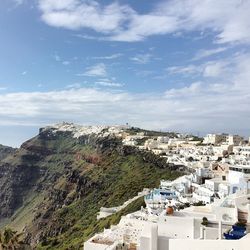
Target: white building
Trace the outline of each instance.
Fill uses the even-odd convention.
[[[239,190],[245,190],[249,188],[250,188],[250,166],[239,165],[237,166],[238,165],[229,167],[228,180],[230,184],[230,193],[234,193]]]
[[[223,143],[221,142],[226,142],[227,138],[228,135],[226,134],[207,134],[204,138],[204,139],[203,143],[206,144],[214,144],[212,145]]]
[[[157,149],[159,142],[158,143],[157,139],[155,139],[151,138],[151,139],[146,140],[144,146],[146,150],[148,150]]]
[[[159,136],[158,138],[157,136],[157,141],[160,143],[168,143],[168,142],[170,138],[165,136]]]
[[[235,155],[240,155],[244,157],[250,157],[250,146],[237,146],[239,147],[234,147],[233,151]]]
[[[244,142],[244,138],[238,135],[229,135],[228,134],[226,143],[229,145],[233,145],[237,146],[243,143]]]

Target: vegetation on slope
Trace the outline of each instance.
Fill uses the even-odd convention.
[[[26,244],[24,244],[21,238],[22,238],[22,234],[18,233],[17,231],[13,231],[13,230],[9,228],[5,228],[2,233],[1,231],[0,234],[0,249],[3,250],[9,250],[11,249],[16,250],[14,249],[23,250],[27,250],[31,248]]]
[[[171,138],[175,138],[177,137],[177,133],[173,132],[157,131],[151,130],[147,130],[135,127],[131,127],[127,132],[130,134],[134,135],[138,133],[143,133],[147,136],[166,136]]]

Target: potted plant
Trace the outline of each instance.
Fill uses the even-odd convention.
[[[207,226],[208,224],[208,220],[205,216],[204,218],[203,216],[201,224],[204,226]]]

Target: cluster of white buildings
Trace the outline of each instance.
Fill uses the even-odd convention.
[[[145,195],[146,208],[142,208],[141,210],[123,217],[118,225],[114,225],[109,229],[105,229],[103,233],[97,234],[87,241],[84,245],[84,250],[115,250],[119,249],[124,250],[181,250],[185,249],[190,250],[198,250],[202,249],[209,250],[213,249],[224,250],[244,250],[249,249],[250,239],[250,189],[247,182],[250,181],[250,171],[243,171],[250,168],[242,168],[242,172],[235,169],[229,169],[228,177],[228,181],[213,179],[206,179],[204,188],[210,190],[212,194],[216,191],[221,183],[227,186],[227,195],[215,196],[212,202],[209,200],[205,206],[199,206],[191,205],[180,209],[180,205],[185,204],[185,193],[191,193],[188,183],[192,185],[193,176],[183,176],[172,182],[166,181],[161,181],[161,185],[159,189],[155,189]],[[240,221],[245,225],[235,226],[235,223]],[[186,197],[191,201],[192,195]],[[197,172],[197,180],[199,183],[199,176]],[[234,172],[241,173],[237,176]],[[206,196],[206,192],[200,196]],[[196,187],[200,186],[196,183]]]
[[[203,143],[206,144],[211,144],[215,145],[218,144],[225,143],[229,145],[239,145],[243,143],[244,143],[244,138],[238,135],[220,134],[209,134],[205,136],[204,139]]]
[[[118,250],[116,249],[127,250],[181,250],[185,249],[190,250],[201,250],[199,249],[210,250],[214,249],[223,250],[245,250],[249,249],[250,239],[249,229],[250,215],[250,195],[246,192],[239,192],[217,200],[211,204],[204,206],[192,206],[178,211],[167,208],[157,215],[152,215],[148,213],[147,209],[141,209],[141,210],[123,217],[118,225],[111,226],[111,229],[106,229],[101,233],[94,236],[84,243],[84,250]],[[234,225],[239,220],[244,221],[245,224]]]
[[[89,239],[84,245],[84,250],[198,250],[202,249],[207,250],[249,250],[250,238],[250,147],[241,136],[221,135],[207,135],[201,143],[188,138],[169,138],[165,137],[147,138],[142,133],[122,139],[124,144],[138,147],[145,150],[149,150],[166,158],[167,163],[188,166],[191,170],[191,174],[180,177],[173,181],[161,180],[160,187],[152,190],[147,190],[144,196],[146,207],[136,212],[122,217],[119,225],[114,225]],[[141,144],[137,145],[138,139]]]
[[[233,164],[231,165],[239,164],[248,165],[250,158],[250,142],[243,139],[243,137],[237,135],[219,134],[208,134],[203,140],[196,140],[192,137],[180,135],[175,138],[171,138],[164,136],[160,136],[156,137],[144,135],[144,133],[139,133],[135,135],[128,135],[123,138],[123,144],[125,145],[137,147],[142,150],[147,150],[153,152],[153,153],[165,158],[167,163],[177,165],[182,165],[194,169],[205,167],[209,167],[211,168],[219,162],[220,164],[224,163]]]
[[[119,125],[109,126],[103,125],[89,126],[85,126],[72,123],[64,122],[42,128],[41,129],[40,131],[51,131],[55,134],[58,132],[70,132],[74,138],[78,138],[82,136],[89,135],[94,135],[100,137],[106,137],[110,135],[112,135],[123,138],[129,133],[124,132],[131,128],[129,125]]]

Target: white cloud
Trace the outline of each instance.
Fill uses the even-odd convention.
[[[181,66],[172,66],[167,68],[166,70],[168,74],[180,74],[186,77],[200,77],[202,76],[207,78],[212,77],[225,78],[232,69],[232,64],[236,63],[234,62],[235,58],[225,58],[227,59],[215,60],[206,62],[202,64],[193,64]]]
[[[63,27],[71,29],[88,28],[93,29],[98,32],[107,33],[114,31],[116,31],[120,24],[125,20],[127,15],[131,15],[133,12],[131,8],[125,5],[120,5],[117,3],[113,3],[109,5],[103,7],[96,1],[90,1],[68,0],[39,0],[39,6],[42,12],[42,19],[48,24],[52,26],[59,27]]]
[[[82,74],[78,74],[78,76],[82,76],[99,77],[105,77],[107,74],[106,67],[104,63],[99,63],[95,65],[87,68],[85,72]]]
[[[112,82],[107,82],[97,81],[96,84],[101,86],[108,87],[122,87],[123,85],[124,84]]]
[[[148,64],[146,63],[150,62],[150,60],[152,57],[152,55],[147,53],[148,54],[138,54],[135,56],[130,58],[130,60],[131,60],[137,63],[142,64]]]
[[[104,56],[92,57],[93,59],[104,60],[109,60],[116,59],[123,56],[123,54],[121,53],[115,53],[117,54],[113,54],[108,56]]]
[[[250,43],[250,23],[248,18],[250,9],[250,1],[220,0],[221,1],[213,0],[200,1],[198,0],[188,0],[186,1],[180,0],[169,1],[169,4],[165,4],[163,3],[160,7],[162,12],[166,11],[167,15],[172,15],[176,17],[179,21],[179,30],[190,31],[197,30],[201,31],[205,31],[206,29],[211,30],[217,33],[217,37],[216,41],[219,43],[235,42],[246,43]]]
[[[53,56],[56,61],[59,62],[61,61],[61,57],[58,55],[56,54]]]
[[[203,59],[209,57],[213,55],[215,55],[222,52],[226,51],[229,48],[225,47],[221,47],[217,48],[208,50],[199,50],[196,55],[195,55],[193,59],[194,61],[197,60]]]
[[[21,74],[24,76],[25,75],[29,72],[25,71],[23,71]]]
[[[202,72],[202,68],[200,66],[196,65],[187,65],[185,66],[173,66],[169,67],[166,69],[169,74],[183,74],[188,76],[194,74],[198,74]]]
[[[94,83],[98,86],[109,87],[123,87],[124,85],[124,84],[116,82],[112,80],[108,79],[101,79],[99,80]]]
[[[68,61],[63,61],[62,64],[66,66],[70,65],[70,62]]]
[[[67,89],[77,89],[81,88],[81,84],[79,83],[72,83],[74,84],[70,84],[65,87]]]
[[[129,21],[128,28],[124,28],[120,31],[116,32],[116,34],[112,34],[111,33],[110,40],[119,41],[125,41],[129,42],[134,41],[141,41],[148,37],[148,36],[169,34],[174,32],[179,29],[178,28],[178,21],[176,17],[172,16],[167,16],[163,13],[153,13],[155,12],[144,15],[141,15],[137,14],[132,16],[132,17]]]
[[[207,63],[204,68],[203,75],[206,77],[218,77],[223,74],[226,68],[227,64],[226,62],[222,61],[217,61],[219,62],[215,62]]]
[[[54,54],[53,57],[54,58],[56,62],[60,62],[63,64],[61,65],[67,66],[71,64],[71,62],[67,60],[62,59],[61,56],[57,55],[59,54]]]
[[[99,38],[100,37],[94,36],[93,36],[85,34],[74,34],[73,36],[84,39],[91,40],[103,40]]]
[[[249,17],[250,9],[250,0],[241,1],[229,0],[208,0],[204,1],[196,0],[175,0],[163,1],[152,10],[147,13],[141,14],[137,12],[128,5],[122,5],[117,2],[107,5],[101,4],[97,1],[63,0],[39,0],[39,7],[42,13],[42,19],[49,25],[56,27],[61,27],[74,30],[85,28],[91,29],[101,34],[103,39],[118,41],[140,41],[152,35],[176,34],[181,32],[198,31],[206,32],[207,31],[213,31],[216,35],[216,43],[250,43],[250,21]]]
[[[196,95],[200,94],[204,86],[203,85],[201,82],[195,82],[188,86],[178,89],[174,88],[169,90],[165,93],[167,97],[171,98],[175,98],[181,96],[185,96],[188,92],[189,97],[191,95]]]

